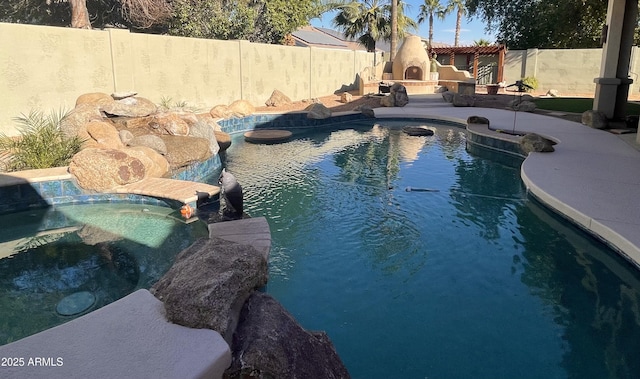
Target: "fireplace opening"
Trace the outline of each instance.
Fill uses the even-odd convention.
[[[407,80],[424,80],[423,77],[423,72],[421,68],[416,66],[410,66],[412,67],[408,67],[405,71],[404,79]]]

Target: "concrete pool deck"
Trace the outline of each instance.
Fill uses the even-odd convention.
[[[443,100],[441,94],[433,95],[411,95],[409,104],[401,108],[374,108],[376,118],[393,118],[400,117],[441,119],[466,122],[468,116],[482,116],[490,120],[491,129],[521,132],[532,132],[542,135],[558,142],[553,153],[531,153],[521,166],[521,177],[529,192],[538,200],[612,246],[636,265],[640,267],[640,202],[638,198],[640,191],[640,151],[634,141],[636,134],[618,135],[554,117],[531,113],[489,108],[455,107]],[[506,135],[484,127],[483,133],[493,134],[497,137]]]

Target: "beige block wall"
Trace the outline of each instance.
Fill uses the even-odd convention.
[[[0,90],[4,98],[0,105],[0,131],[10,135],[18,134],[12,118],[34,110],[47,112],[65,107],[68,111],[75,105],[75,101],[82,93],[97,92],[107,93],[133,91],[157,103],[166,98],[175,103],[184,101],[203,110],[219,104],[228,104],[239,99],[245,99],[257,106],[263,105],[275,88],[282,91],[294,101],[329,95],[346,88],[357,89],[357,74],[367,67],[373,67],[374,54],[357,51],[256,44],[245,41],[222,41],[131,33],[126,30],[89,30],[0,23]]]
[[[298,100],[310,98],[310,85],[309,81],[310,61],[310,48],[296,47],[251,43],[247,41],[240,41],[242,53],[242,98],[258,106],[264,105],[276,88],[292,99]]]
[[[16,134],[13,118],[23,114],[27,114],[32,110],[40,110],[46,114],[63,109],[70,110],[75,106],[75,101],[80,94],[87,92],[113,92],[114,80],[111,62],[109,33],[105,31],[74,29],[0,23],[0,91],[2,98],[0,105],[0,131],[10,135]]]

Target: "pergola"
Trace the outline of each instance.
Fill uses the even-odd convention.
[[[488,46],[477,46],[435,47],[430,50],[441,56],[449,56],[450,65],[455,65],[455,55],[463,55],[468,56],[473,55],[473,76],[478,78],[479,56],[498,56],[498,65],[497,82],[503,82],[503,73],[506,50],[506,45],[490,45]]]

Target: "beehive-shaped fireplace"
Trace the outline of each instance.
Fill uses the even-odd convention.
[[[393,80],[416,80],[423,81],[429,79],[430,60],[419,36],[409,36],[405,38],[403,43],[396,55],[392,65]]]

